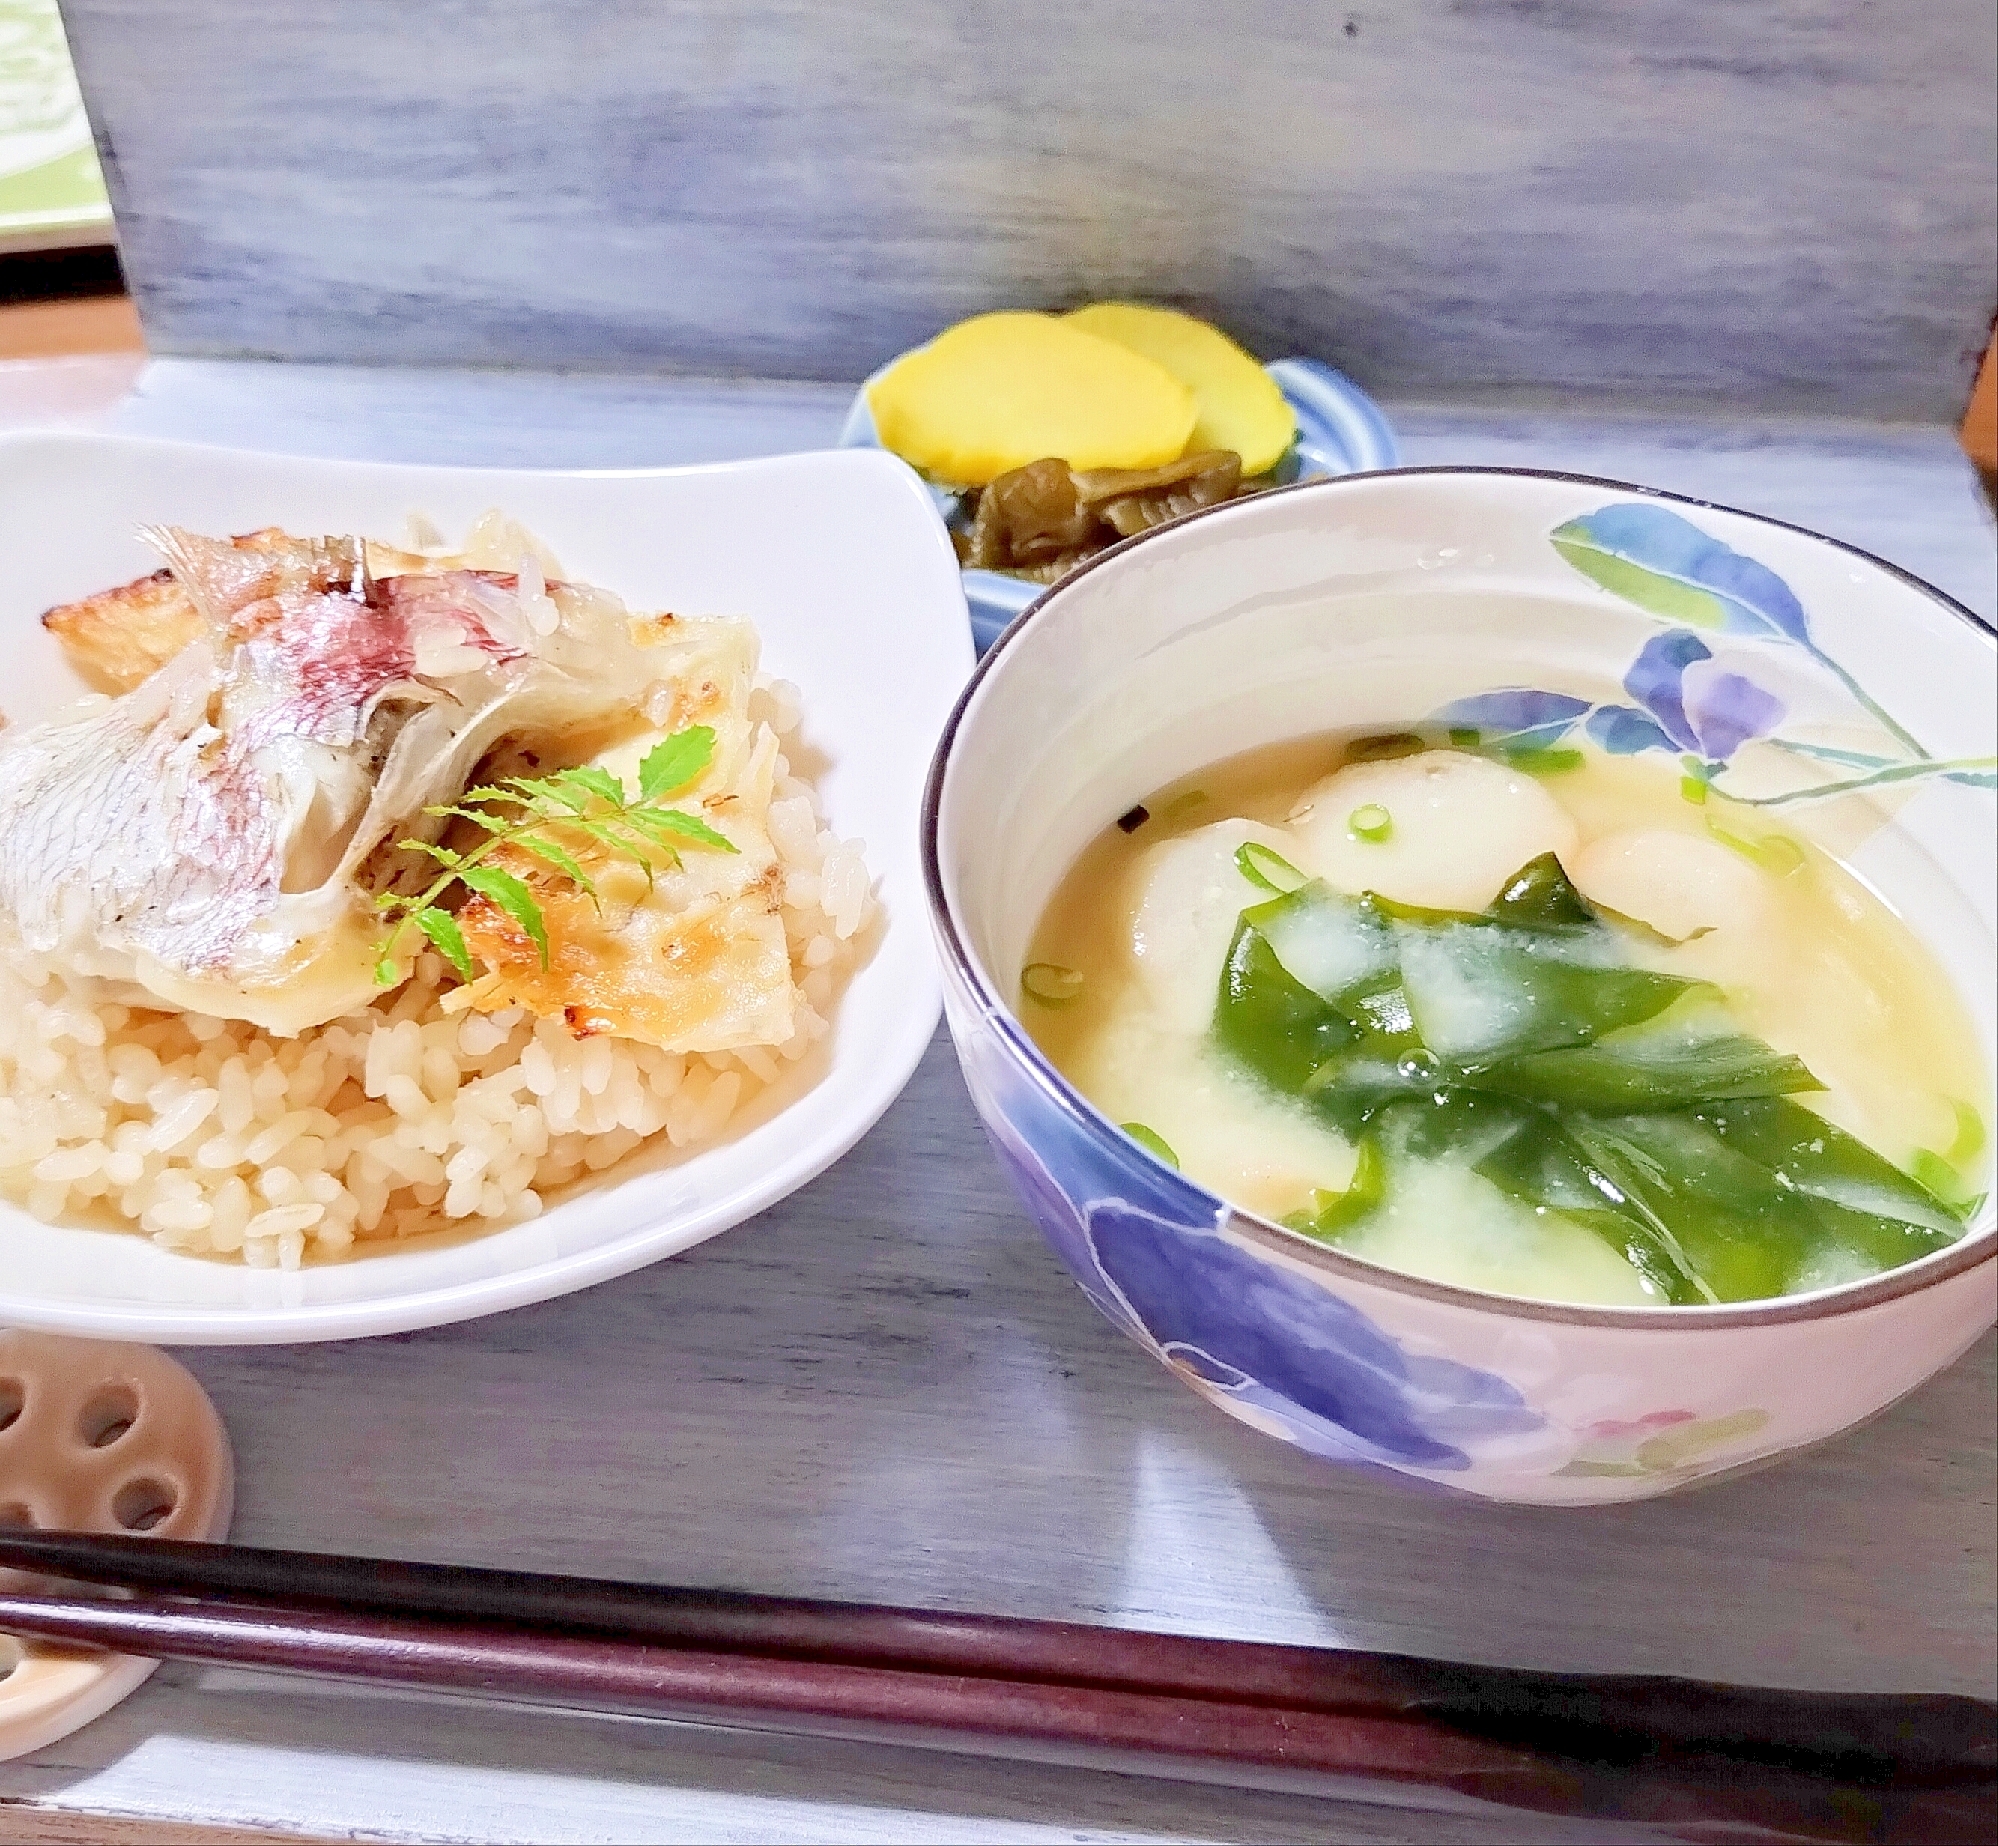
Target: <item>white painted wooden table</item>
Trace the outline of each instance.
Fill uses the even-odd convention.
[[[1211,1413],[1094,1315],[1004,1190],[941,1040],[896,1108],[841,1166],[782,1206],[684,1257],[571,1299],[466,1326],[358,1345],[190,1353],[238,1442],[243,1540],[1380,1648],[1559,1669],[1656,1671],[1822,1687],[1995,1692],[1992,1341],[1869,1427],[1786,1466],[1687,1497],[1589,1513],[1475,1506],[1332,1470]],[[1606,1833],[1529,1816],[1436,1813],[677,1726],[507,1711],[170,1666],[126,1706],[63,1744],[0,1769],[0,1798],[68,1810],[414,1839],[572,1841],[1604,1841]],[[203,364],[76,361],[0,368],[0,424],[52,419],[325,453],[460,462],[625,465],[755,453],[830,441],[843,391]],[[1515,462],[1610,474],[1816,525],[1926,575],[1990,618],[1997,603],[1991,521],[1946,430],[1858,426],[1618,422],[1395,406],[1409,461]]]

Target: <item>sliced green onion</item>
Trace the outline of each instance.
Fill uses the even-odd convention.
[[[1450,745],[1463,749],[1475,749],[1482,741],[1482,733],[1474,728],[1451,727],[1447,732]]]
[[[1163,818],[1168,821],[1176,820],[1205,804],[1209,798],[1205,790],[1191,789],[1176,796],[1163,808]]]
[[[1961,1101],[1950,1100],[1956,1126],[1950,1146],[1941,1154],[1928,1148],[1917,1148],[1905,1165],[1910,1176],[1960,1216],[1969,1217],[1982,1202],[1982,1195],[1972,1193],[1965,1170],[1984,1148],[1985,1128],[1978,1111]]]
[[[1055,963],[1038,962],[1027,965],[1021,972],[1021,986],[1024,994],[1043,1005],[1055,1008],[1068,1005],[1080,994],[1084,983],[1083,976],[1076,970]]]
[[[1737,833],[1722,825],[1711,809],[1706,816],[1707,829],[1715,839],[1755,865],[1777,877],[1785,877],[1799,870],[1805,863],[1805,852],[1796,841],[1785,834],[1773,832],[1756,839]]]
[[[1914,1180],[1945,1205],[1955,1209],[1967,1190],[1957,1169],[1944,1157],[1926,1148],[1917,1148],[1907,1162],[1905,1170]]]
[[[1343,1198],[1342,1194],[1314,1188],[1310,1195],[1306,1206],[1283,1216],[1279,1221],[1287,1229],[1316,1236],[1318,1221],[1321,1213],[1337,1204]]]
[[[1499,752],[1501,759],[1510,767],[1533,775],[1551,775],[1571,772],[1581,767],[1586,759],[1582,751],[1572,747],[1530,747]]]
[[[1393,830],[1392,816],[1385,807],[1373,802],[1354,809],[1348,818],[1348,828],[1356,838],[1377,843],[1387,841]]]
[[[1683,800],[1694,805],[1702,805],[1707,801],[1709,784],[1703,776],[1688,774],[1681,777],[1679,791]]]
[[[1235,863],[1243,876],[1258,887],[1283,896],[1309,882],[1305,875],[1281,856],[1260,842],[1250,841],[1240,846],[1235,855]]]
[[[1177,1170],[1180,1166],[1179,1159],[1170,1145],[1150,1127],[1138,1122],[1127,1122],[1120,1125],[1123,1132],[1157,1158]]]

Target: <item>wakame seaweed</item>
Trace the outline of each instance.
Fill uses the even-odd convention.
[[[1607,1241],[1656,1292],[1677,1305],[1753,1300],[1820,1286],[1905,1263],[1953,1242],[1963,1227],[1951,1208],[1910,1175],[1790,1097],[1822,1087],[1800,1061],[1738,1030],[1713,987],[1629,966],[1616,928],[1580,895],[1551,853],[1521,868],[1482,914],[1427,911],[1313,882],[1242,911],[1224,966],[1213,1030],[1220,1047],[1276,1090],[1297,1098],[1359,1146],[1355,1178],[1346,1193],[1320,1193],[1287,1223],[1308,1235],[1336,1242],[1387,1200],[1397,1168],[1418,1160],[1456,1160],[1528,1207],[1557,1213]]]

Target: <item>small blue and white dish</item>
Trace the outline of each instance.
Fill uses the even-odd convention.
[[[1271,362],[1266,369],[1297,417],[1298,436],[1271,473],[1278,485],[1390,468],[1398,464],[1398,446],[1393,430],[1379,407],[1349,379],[1332,367],[1312,358],[1291,358]],[[976,649],[982,655],[1006,626],[1049,586],[991,570],[967,569],[962,575]],[[872,385],[905,354],[881,367],[864,382],[854,400],[839,438],[839,447],[881,447],[867,396]],[[959,494],[933,485],[931,491],[947,521],[957,512]]]

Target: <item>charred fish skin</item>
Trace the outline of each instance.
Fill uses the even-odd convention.
[[[171,572],[164,568],[118,587],[47,610],[41,618],[42,627],[59,642],[70,665],[94,691],[114,695],[133,690],[204,633],[203,619]]]
[[[114,695],[132,690],[208,631],[208,621],[173,570],[165,567],[129,582],[47,610],[40,619],[44,629],[58,641],[70,665],[93,690]],[[365,568],[376,577],[450,569],[452,562],[367,539],[362,552]],[[237,552],[268,554],[296,547],[301,542],[275,526],[236,535],[226,543]]]
[[[40,624],[59,641],[70,664],[94,690],[114,694],[130,691],[207,632],[211,622],[172,567],[163,567],[150,574],[45,611]],[[239,559],[239,569],[246,584],[274,571],[273,590],[288,567],[282,557],[271,564],[271,554],[293,554],[300,542],[277,527],[268,527],[237,535],[225,542],[232,551],[264,560]],[[164,554],[182,545],[208,547],[222,544],[169,528],[149,529],[149,541]]]

